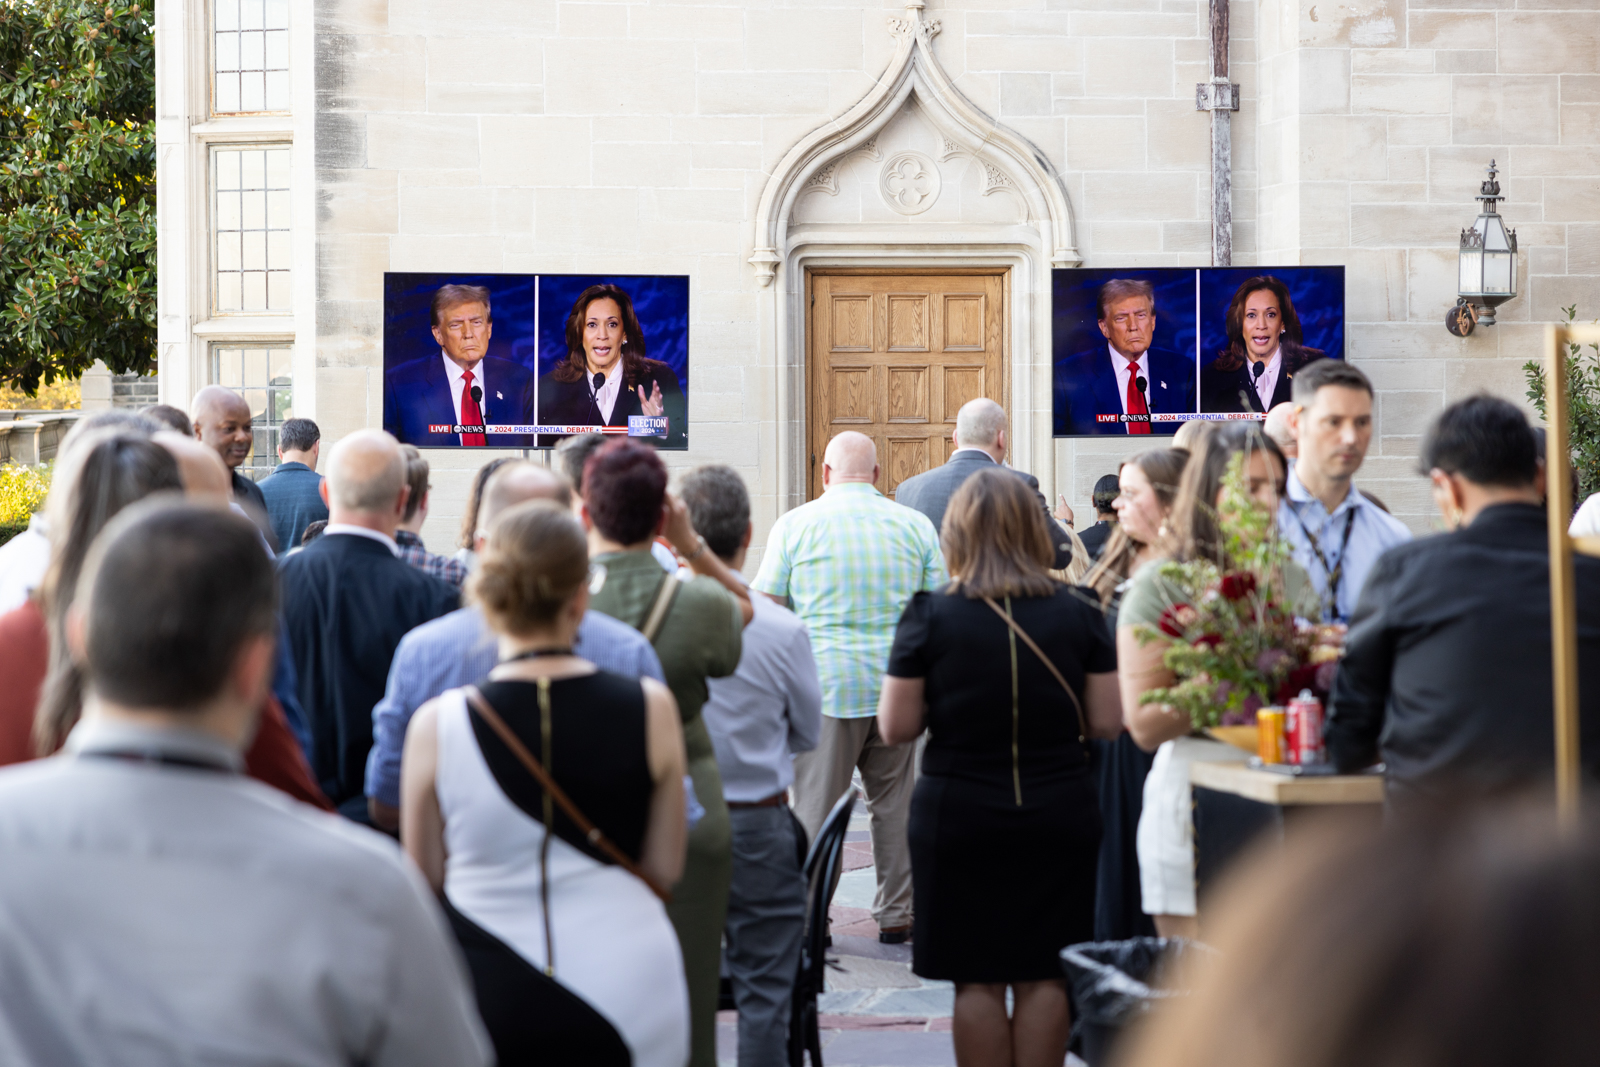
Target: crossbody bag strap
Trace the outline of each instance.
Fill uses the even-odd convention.
[[[677,594],[680,583],[674,574],[667,574],[659,587],[651,608],[640,628],[640,632],[653,646],[664,623]]]
[[[642,881],[665,903],[671,903],[671,893],[658,884],[583,814],[500,716],[476,687],[470,685],[463,688],[468,703],[501,739],[562,811],[584,835],[589,844]],[[546,826],[546,834],[553,833],[553,827]]]
[[[1078,697],[1061,672],[1017,622],[990,597],[984,596],[983,601],[1003,619],[1010,628],[1030,649],[1047,668],[1071,699],[1076,710],[1080,726],[1080,742],[1087,744],[1087,726],[1084,710]]]

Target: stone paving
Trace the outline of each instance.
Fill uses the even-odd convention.
[[[950,982],[925,981],[910,973],[911,945],[881,945],[869,911],[876,886],[867,815],[858,807],[846,839],[843,874],[831,908],[833,947],[829,954],[839,965],[829,967],[827,989],[819,1001],[822,1050],[826,1067],[954,1067],[955,1059],[950,1035],[953,988]],[[719,1063],[732,1067],[736,1064],[736,1013],[726,1012],[719,1015],[718,1040]]]

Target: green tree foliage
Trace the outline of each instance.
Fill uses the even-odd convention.
[[[32,393],[43,383],[78,377],[98,357],[117,373],[148,371],[155,355],[156,227],[154,156],[154,53],[151,0],[134,3],[74,0],[0,0],[0,379]]]
[[[1566,361],[1566,376],[1569,444],[1572,464],[1578,476],[1579,494],[1574,505],[1600,490],[1600,345],[1590,345],[1588,355],[1576,344],[1570,344]],[[1542,418],[1548,419],[1546,407],[1546,384],[1543,360],[1529,360],[1524,366],[1528,397]],[[1577,306],[1563,307],[1567,323],[1576,322]]]

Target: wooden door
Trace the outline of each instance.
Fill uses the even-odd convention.
[[[816,270],[808,274],[810,312],[807,333],[808,455],[808,500],[822,494],[822,457],[828,441],[841,431],[856,430],[874,439],[881,473],[877,488],[890,495],[902,480],[943,463],[954,448],[951,438],[958,409],[968,401],[984,395],[1004,405],[1006,385],[1005,272],[880,273]]]

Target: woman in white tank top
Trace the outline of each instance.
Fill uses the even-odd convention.
[[[468,707],[467,690],[453,690],[422,706],[408,729],[402,772],[402,841],[443,901],[472,972],[479,1005],[503,1067],[528,1062],[682,1067],[689,1055],[688,998],[679,946],[655,886],[671,886],[681,874],[685,847],[683,742],[675,702],[666,687],[602,672],[570,651],[587,603],[588,559],[583,532],[569,513],[545,501],[514,507],[496,521],[469,592],[500,637],[501,665],[477,686],[491,711],[637,873],[630,872],[567,815],[482,712]]]

